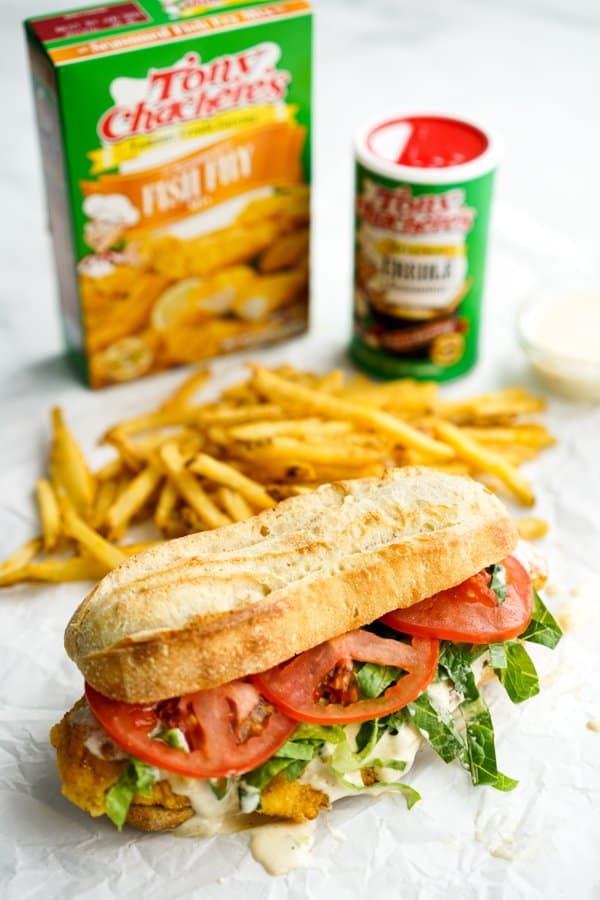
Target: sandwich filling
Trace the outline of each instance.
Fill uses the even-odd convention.
[[[475,785],[486,784],[506,792],[518,783],[498,770],[492,718],[478,687],[495,673],[512,701],[519,704],[540,691],[536,670],[523,644],[528,641],[554,648],[561,637],[560,629],[540,598],[527,570],[512,556],[465,581],[411,607],[390,613],[368,626],[321,644],[266,672],[213,689],[151,705],[128,704],[106,698],[87,684],[86,697],[51,731],[65,796],[94,815],[107,814],[120,829],[126,821],[145,829],[173,827],[193,819],[196,834],[238,829],[254,823],[255,814],[300,822],[317,816],[319,810],[342,796],[397,790],[410,808],[420,797],[404,779],[422,742],[427,741],[444,762],[459,761]]]

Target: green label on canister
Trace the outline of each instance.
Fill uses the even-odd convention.
[[[465,121],[438,116],[414,115],[379,120],[362,131],[357,140],[355,273],[354,278],[354,334],[350,353],[357,364],[383,378],[409,377],[444,380],[466,373],[476,363],[494,170],[499,150],[489,133]]]

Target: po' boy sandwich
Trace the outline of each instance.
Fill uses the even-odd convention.
[[[538,693],[537,673],[523,645],[526,640],[554,647],[561,632],[537,595],[530,573],[513,555],[518,536],[506,509],[492,493],[472,480],[426,469],[404,468],[378,477],[325,485],[314,492],[289,499],[247,521],[167,542],[128,560],[104,578],[77,610],[66,629],[66,649],[85,677],[85,695],[51,732],[65,796],[93,816],[106,814],[120,829],[125,822],[147,831],[171,829],[193,818],[196,834],[235,829],[272,817],[299,822],[314,818],[336,798],[363,792],[401,791],[410,806],[419,797],[405,780],[420,745],[427,740],[444,762],[458,761],[476,783],[508,790],[517,784],[497,768],[492,720],[479,688],[496,674],[514,703]]]

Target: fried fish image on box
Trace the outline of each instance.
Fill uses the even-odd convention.
[[[311,12],[304,0],[285,0],[281,3],[217,4],[174,3],[163,6],[154,0],[29,19],[26,24],[55,258],[68,347],[88,383],[95,387],[132,379],[158,370],[277,340],[302,332],[307,326],[310,204],[310,90]]]

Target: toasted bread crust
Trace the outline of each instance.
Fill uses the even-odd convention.
[[[100,693],[129,702],[149,702],[212,687],[271,667],[323,641],[370,622],[393,609],[408,606],[460,582],[514,550],[518,535],[504,506],[478,482],[425,469],[394,469],[385,476],[327,485],[309,495],[292,498],[244,522],[166,543],[136,556],[105,577],[72,617],[65,636],[66,649],[86,678]]]

